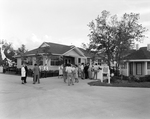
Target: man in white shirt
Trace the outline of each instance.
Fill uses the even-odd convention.
[[[68,86],[70,86],[70,84],[74,85],[72,78],[73,73],[72,75],[73,71],[73,68],[72,70],[71,64],[67,64],[66,69],[68,82]]]
[[[97,74],[99,70],[99,65],[98,67],[97,63],[95,63],[94,68],[94,77],[93,78],[94,80],[96,75],[96,81],[97,79]]]

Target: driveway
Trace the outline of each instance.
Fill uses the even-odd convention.
[[[4,74],[0,74],[0,119],[150,119],[150,88],[128,88],[112,87],[90,86],[86,84],[91,80],[80,80],[80,82],[72,86],[68,86],[67,84],[63,82],[63,79],[58,79],[58,77],[42,78],[40,84],[32,84],[32,78],[27,78],[27,84],[21,84],[20,76],[10,75]]]

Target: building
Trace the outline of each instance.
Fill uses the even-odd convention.
[[[84,50],[75,46],[71,46],[59,44],[48,42],[43,42],[39,47],[39,48],[34,49],[27,52],[22,56],[26,57],[25,59],[28,64],[28,67],[32,69],[35,63],[36,63],[36,60],[37,52],[40,57],[41,55],[41,59],[40,64],[43,65],[47,64],[48,68],[52,70],[57,70],[59,65],[61,64],[60,61],[62,59],[64,64],[70,63],[74,64],[85,63],[89,62],[87,63],[91,63],[90,54],[88,53]],[[13,57],[17,58],[17,68],[21,68],[22,63],[22,59],[20,55],[16,55]],[[47,47],[51,55],[49,57],[45,55],[46,53],[47,52],[43,50]]]
[[[123,66],[121,68],[121,73],[126,76],[132,75],[140,77],[140,76],[149,75],[150,75],[150,49],[149,45],[146,47],[141,47],[140,49],[136,48],[136,50],[128,55],[123,59],[125,59],[124,62]]]

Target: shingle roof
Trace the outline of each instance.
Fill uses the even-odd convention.
[[[143,59],[150,59],[150,51],[147,50],[147,47],[141,47],[140,49],[132,53],[125,57],[125,59],[130,60]]]
[[[71,46],[60,44],[53,43],[49,42],[44,42],[50,46],[50,49],[51,53],[56,54],[63,54],[70,50],[74,47],[76,46]],[[38,49],[38,48],[31,50],[25,53],[25,55],[27,55],[36,54],[36,53]],[[80,48],[77,49],[81,50],[86,57],[90,57],[90,53],[89,55],[84,49]],[[39,53],[43,53],[43,48],[40,48]]]
[[[72,46],[70,46],[59,44],[47,42],[44,42],[50,46],[50,49],[51,53],[58,54],[63,54],[68,51],[72,49]],[[38,49],[38,48],[31,50],[25,53],[25,55],[33,54],[37,54],[36,53]],[[39,53],[43,53],[43,47],[41,47],[39,51]]]

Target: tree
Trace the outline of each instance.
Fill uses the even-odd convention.
[[[111,16],[110,12],[103,10],[100,17],[99,15],[95,20],[95,22],[93,21],[88,24],[88,25],[90,28],[90,32],[89,36],[90,40],[90,48],[91,50],[95,50],[99,53],[102,53],[109,67],[110,67],[111,63],[111,62],[116,61],[118,64],[118,68],[121,60],[122,60],[121,58],[124,51],[131,49],[131,47],[133,47],[135,40],[140,42],[144,36],[143,34],[146,30],[146,28],[142,27],[142,25],[138,23],[139,18],[139,14],[132,14],[134,13],[128,14],[124,14],[121,20],[118,20],[117,15],[115,15]]]
[[[0,41],[1,47],[2,48],[1,50],[4,54],[3,54],[6,58],[5,59],[2,59],[2,54],[0,53],[0,65],[5,65],[8,62],[9,59],[9,63],[16,62],[15,58],[13,57],[15,55],[15,50],[13,49],[13,47],[12,47],[12,43],[7,43],[7,41],[4,41],[2,40],[2,41]],[[4,49],[2,50],[2,49]]]
[[[116,39],[115,44],[115,61],[116,59],[118,66],[117,66],[118,68],[120,64],[124,57],[122,56],[124,52],[125,52],[133,48],[135,44],[135,41],[141,42],[145,36],[146,35],[142,34],[148,30],[140,24],[139,25],[138,21],[140,17],[139,14],[132,13],[128,14],[125,13],[122,18],[118,23],[118,25],[116,29],[117,29],[116,32],[115,41]]]
[[[43,47],[40,46],[37,51],[35,55],[36,57],[36,63],[39,64],[40,64],[40,62],[43,58],[43,56],[45,56],[47,61],[49,61],[50,58],[52,54],[51,55],[50,47],[49,46]],[[41,54],[41,52],[44,52],[44,54]]]
[[[22,43],[21,47],[16,50],[17,55],[20,55],[21,56],[21,60],[24,62],[25,61],[27,57],[26,58],[25,53],[29,50],[27,50],[25,45],[23,44]]]

